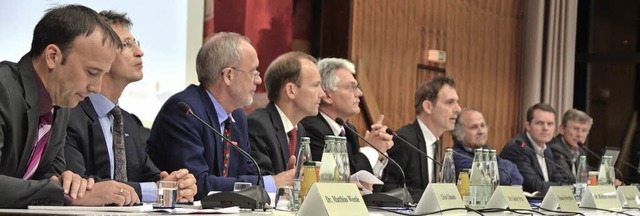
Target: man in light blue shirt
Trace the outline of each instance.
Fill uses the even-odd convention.
[[[171,173],[161,172],[152,162],[146,153],[145,146],[146,137],[141,136],[140,130],[144,128],[136,117],[126,111],[119,108],[118,101],[124,89],[128,84],[142,79],[142,57],[144,53],[141,49],[139,43],[129,31],[132,24],[125,14],[111,11],[104,11],[100,13],[107,21],[120,38],[124,48],[117,54],[109,72],[102,78],[102,90],[100,94],[92,93],[75,108],[71,112],[70,122],[67,129],[67,136],[65,150],[67,168],[85,177],[92,177],[98,180],[114,179],[132,186],[143,202],[155,202],[157,195],[157,187],[156,182],[160,180],[168,180],[177,181],[179,186],[179,202],[192,202],[197,190],[195,177],[184,168]]]

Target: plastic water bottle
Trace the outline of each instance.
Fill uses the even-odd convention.
[[[602,156],[602,161],[600,165],[598,179],[598,185],[614,185],[615,177],[615,173],[612,164],[612,156],[604,155],[606,156]]]

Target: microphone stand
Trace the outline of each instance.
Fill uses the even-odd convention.
[[[222,208],[236,206],[242,208],[254,210],[257,209],[262,209],[266,211],[265,205],[271,202],[268,194],[261,183],[262,175],[259,167],[254,158],[250,156],[247,152],[233,144],[232,140],[222,134],[216,130],[210,125],[198,116],[194,114],[188,105],[184,102],[178,103],[179,109],[187,115],[192,116],[225,141],[229,142],[232,147],[246,158],[250,159],[257,169],[258,179],[255,185],[241,191],[233,192],[235,191],[224,191],[204,197],[201,201],[202,207],[203,209],[210,208]]]
[[[371,147],[386,158],[396,166],[398,167],[402,176],[403,180],[403,187],[393,189],[389,191],[369,194],[363,196],[364,201],[367,206],[391,207],[398,207],[411,206],[413,202],[413,199],[406,186],[406,177],[404,172],[401,166],[394,160],[385,154],[369,142],[352,128],[345,123],[341,118],[336,118],[335,122],[347,129],[358,136],[362,140]]]

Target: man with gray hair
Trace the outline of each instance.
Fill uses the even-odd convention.
[[[196,176],[197,184],[197,193],[194,200],[200,200],[211,191],[231,191],[236,181],[258,183],[254,165],[237,151],[231,149],[231,145],[235,145],[247,152],[251,152],[248,135],[248,123],[242,107],[251,104],[257,85],[261,83],[260,73],[256,70],[259,64],[256,51],[247,37],[234,33],[220,32],[207,40],[199,50],[196,60],[196,69],[200,85],[191,85],[168,99],[158,113],[147,141],[148,147],[147,151],[154,164],[161,170],[178,170],[185,167]],[[274,192],[277,186],[293,185],[293,171],[284,172],[280,175],[264,176],[265,190]],[[226,142],[194,117],[188,115],[178,106],[179,102],[188,104],[193,115],[199,116],[216,130],[230,138],[234,143]]]
[[[563,115],[561,124],[559,128],[559,134],[547,144],[553,152],[554,156],[554,161],[562,166],[567,170],[569,170],[575,175],[579,161],[580,156],[585,155],[585,151],[580,147],[578,143],[584,144],[592,126],[593,120],[589,115],[582,111],[575,109],[568,109]],[[567,175],[565,178],[569,178]]]
[[[488,125],[485,120],[483,114],[478,110],[474,108],[464,108],[457,116],[454,128],[451,132],[453,136],[453,149],[456,153],[453,155],[456,172],[456,176],[462,168],[471,168],[474,155],[474,150],[479,148],[488,149],[489,147],[487,143],[488,135]],[[515,164],[508,160],[498,157],[498,167],[501,168],[499,175],[500,175],[500,185],[521,185],[523,182],[523,178]]]
[[[345,59],[335,58],[326,58],[318,61],[318,67],[321,77],[321,85],[327,95],[322,99],[317,115],[305,118],[301,122],[311,140],[311,150],[313,160],[320,161],[324,147],[324,136],[329,135],[343,136],[347,137],[350,168],[352,173],[362,170],[368,171],[379,177],[380,177],[387,163],[386,158],[370,147],[360,147],[358,136],[351,131],[336,123],[336,118],[341,118],[344,122],[360,113],[360,98],[363,94],[354,76],[356,72],[355,67],[352,63]],[[371,128],[373,132],[367,131],[364,137],[377,148],[383,152],[385,152],[393,146],[392,136],[385,133],[387,127],[381,124],[384,116],[381,115],[378,120]],[[352,124],[346,123],[348,126],[353,128]]]

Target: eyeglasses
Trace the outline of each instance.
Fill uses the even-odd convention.
[[[140,48],[140,42],[138,40],[134,39],[127,39],[122,42],[123,46],[124,47],[128,49],[133,49],[135,45],[136,46],[139,48]]]
[[[351,93],[355,93],[359,90],[361,90],[361,89],[359,84],[353,84],[343,87],[344,88],[347,90],[353,92]]]
[[[258,70],[254,70],[250,72],[248,71],[242,70],[235,67],[230,67],[231,69],[242,72],[246,73],[250,75],[252,79],[259,78],[260,76],[260,72]]]

